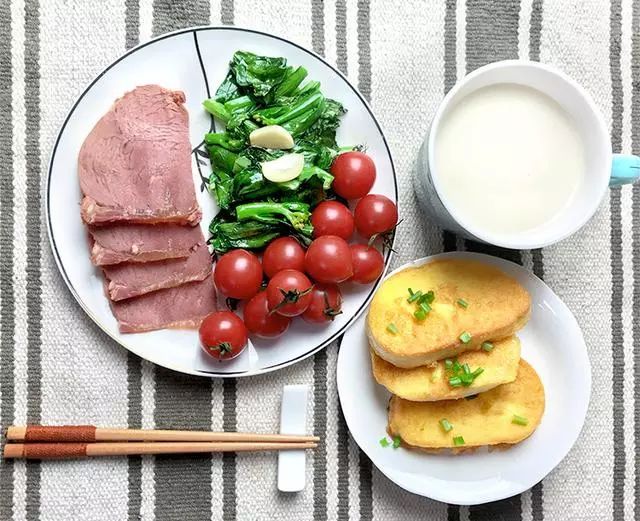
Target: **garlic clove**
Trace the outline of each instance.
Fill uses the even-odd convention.
[[[282,127],[278,125],[270,125],[253,130],[250,134],[249,138],[251,146],[274,149],[291,149],[294,145],[294,140],[290,133]]]
[[[304,154],[293,153],[284,155],[274,160],[260,163],[263,176],[268,180],[274,182],[287,182],[299,176],[303,169],[304,165]]]

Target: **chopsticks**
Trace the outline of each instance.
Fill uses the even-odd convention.
[[[47,459],[57,459],[101,456],[225,452],[300,450],[316,448],[319,438],[315,436],[231,432],[120,429],[100,428],[88,425],[79,426],[12,426],[7,429],[7,443],[4,448],[3,458]]]

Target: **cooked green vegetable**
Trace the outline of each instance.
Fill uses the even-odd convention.
[[[298,202],[255,202],[237,206],[234,213],[222,211],[211,222],[209,229],[212,235],[209,241],[217,253],[222,253],[234,248],[257,249],[263,248],[272,240],[282,235],[291,235],[297,238],[302,244],[307,245],[311,243],[313,228],[310,221],[311,213],[307,204]]]
[[[345,110],[341,104],[324,96],[317,81],[306,81],[307,73],[306,68],[289,66],[284,58],[261,56],[238,50],[231,60],[229,72],[213,98],[203,101],[204,108],[225,126],[224,132],[212,132],[205,135],[204,144],[210,158],[212,169],[207,188],[214,195],[222,212],[210,225],[211,241],[217,254],[235,247],[260,248],[279,235],[295,230],[295,235],[307,242],[311,236],[312,228],[308,218],[309,209],[325,199],[332,197],[330,190],[333,178],[329,170],[334,159],[341,150],[336,143],[336,133]],[[271,182],[262,175],[261,163],[277,159],[285,153],[304,154],[304,168],[298,177],[286,182]],[[280,125],[294,138],[294,147],[287,151],[250,146],[249,135],[255,130],[266,125]],[[298,216],[291,221],[288,206],[278,208],[277,213],[260,211],[253,214],[246,209],[236,212],[240,207],[253,202],[268,204],[306,204],[304,225],[300,225]],[[261,225],[249,224],[249,219],[257,222]]]

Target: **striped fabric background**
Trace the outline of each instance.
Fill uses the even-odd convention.
[[[141,458],[34,464],[0,462],[0,520],[311,520],[554,520],[629,520],[640,515],[640,472],[637,453],[640,430],[640,307],[640,186],[613,190],[592,221],[576,236],[544,251],[504,252],[461,240],[426,223],[418,211],[411,186],[413,162],[436,106],[446,91],[467,72],[490,61],[517,57],[556,64],[589,89],[609,122],[614,151],[640,153],[640,0],[394,0],[210,0],[100,0],[0,0],[0,427],[16,423],[92,423],[109,426],[276,430],[281,387],[288,383],[311,382],[313,401],[309,428],[326,440],[308,467],[308,487],[293,497],[276,492],[276,459],[271,455]],[[403,225],[399,232],[397,264],[424,255],[452,249],[486,250],[520,262],[540,276],[568,303],[584,330],[593,367],[592,401],[583,434],[566,460],[541,483],[519,497],[479,507],[451,507],[404,492],[383,477],[351,441],[340,413],[334,377],[338,344],[286,370],[256,378],[223,382],[183,377],[141,361],[110,341],[83,314],[58,276],[44,231],[41,198],[48,159],[57,130],[77,95],[98,72],[132,45],[168,31],[200,24],[235,24],[276,33],[315,50],[343,71],[370,101],[387,135],[400,177]]]

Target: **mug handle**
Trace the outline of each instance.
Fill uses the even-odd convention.
[[[633,183],[640,178],[640,157],[634,155],[618,154],[613,154],[611,175],[609,183],[609,186],[618,186]]]

